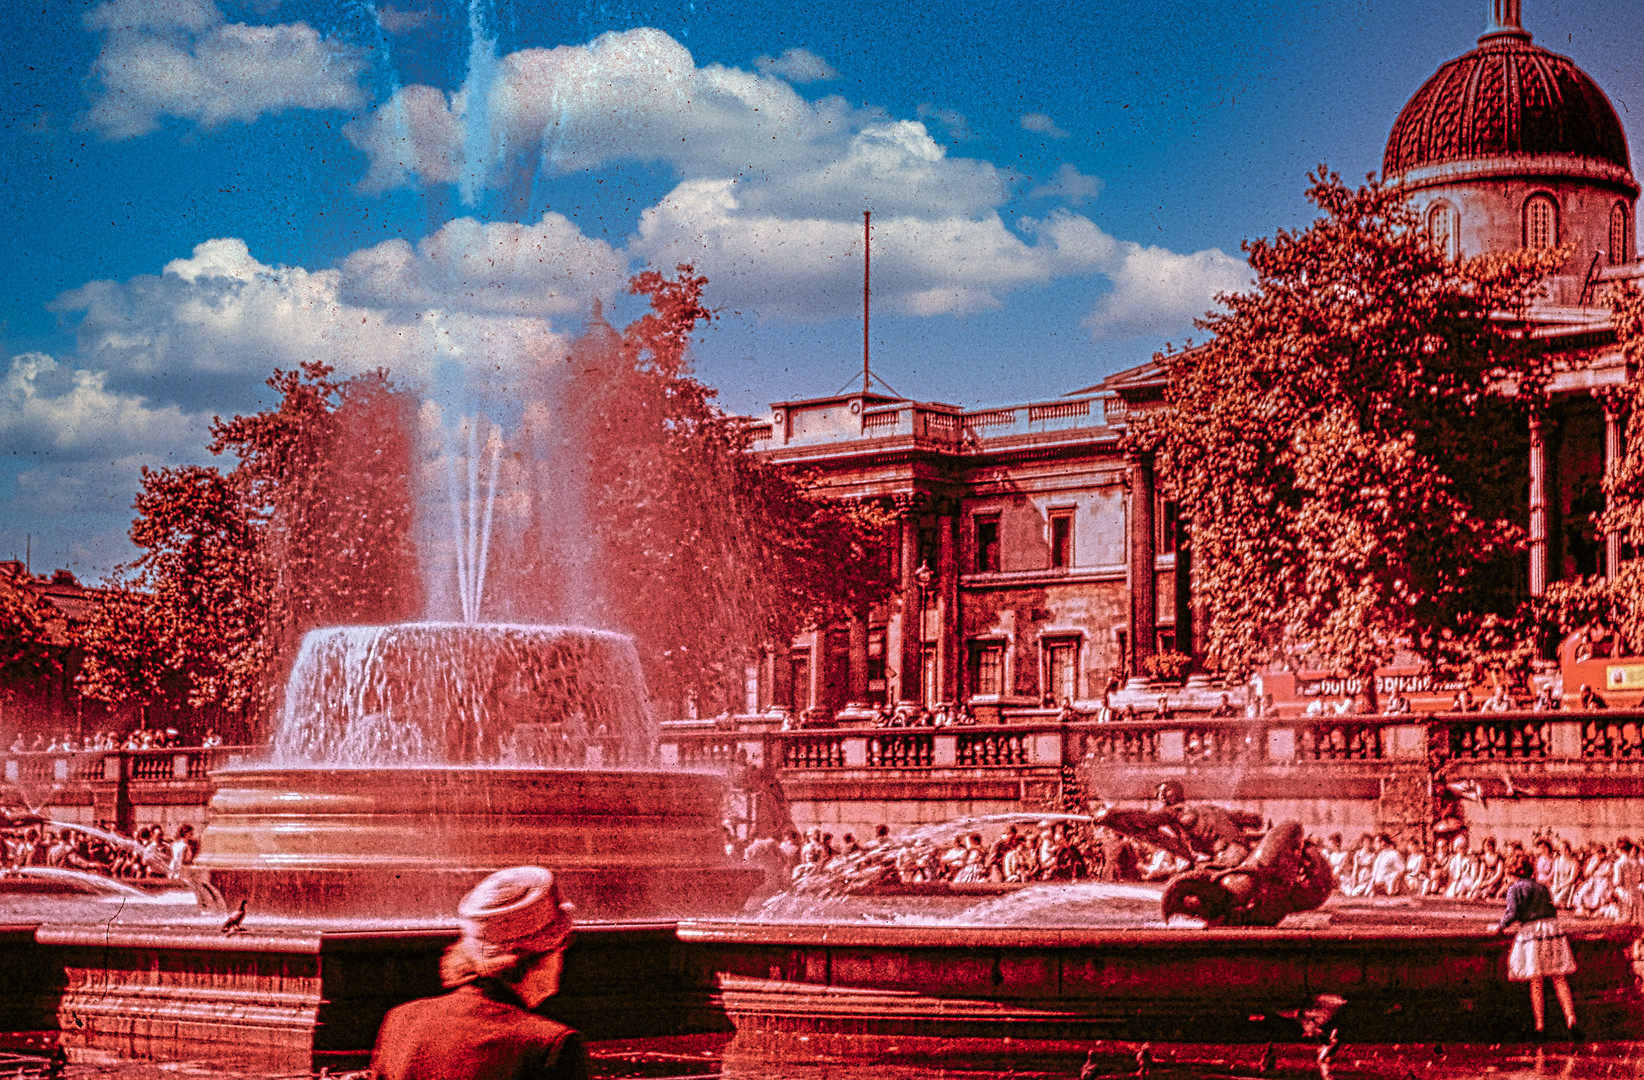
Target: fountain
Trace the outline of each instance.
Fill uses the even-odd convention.
[[[633,642],[617,633],[567,627],[423,623],[317,630],[307,635],[293,668],[270,765],[219,772],[191,882],[214,904],[303,917],[448,921],[457,899],[482,876],[500,867],[529,862],[553,868],[583,918],[661,917],[734,910],[759,875],[725,864],[720,825],[721,781],[713,775],[648,769],[656,739]]]

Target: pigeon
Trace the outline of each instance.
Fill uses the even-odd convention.
[[[1482,809],[1487,806],[1487,800],[1484,794],[1482,786],[1478,780],[1469,778],[1465,780],[1449,782],[1446,785],[1447,789],[1461,799],[1478,803]]]
[[[223,923],[221,929],[223,933],[245,932],[243,924],[247,914],[246,901],[242,898],[237,908]]]

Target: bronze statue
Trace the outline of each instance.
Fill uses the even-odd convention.
[[[1159,810],[1129,810],[1105,806],[1094,814],[1093,822],[1168,851],[1196,865],[1170,878],[1160,904],[1165,918],[1178,914],[1204,919],[1207,925],[1274,926],[1289,914],[1319,908],[1334,887],[1334,875],[1318,845],[1306,841],[1300,824],[1287,821],[1260,835],[1260,816],[1204,803],[1188,804],[1181,784],[1173,779],[1158,786]]]

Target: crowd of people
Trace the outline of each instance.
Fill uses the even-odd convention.
[[[0,829],[0,877],[26,867],[48,867],[81,871],[121,879],[175,878],[199,853],[199,841],[193,825],[183,823],[170,838],[161,824],[143,826],[130,833],[122,833],[106,822],[87,829],[41,822]]]
[[[1629,837],[1577,845],[1548,833],[1538,834],[1527,845],[1515,839],[1499,845],[1494,836],[1473,844],[1465,832],[1428,846],[1412,840],[1395,841],[1386,834],[1364,834],[1352,848],[1344,845],[1341,833],[1334,833],[1319,845],[1337,878],[1337,891],[1348,897],[1441,897],[1492,903],[1502,901],[1514,879],[1509,867],[1520,854],[1532,859],[1535,879],[1547,886],[1558,909],[1578,915],[1644,924],[1644,854]],[[1035,823],[1010,824],[989,839],[981,832],[962,831],[948,840],[892,838],[883,824],[865,845],[849,832],[839,839],[819,828],[788,832],[779,840],[757,841],[741,854],[787,881],[802,882],[811,875],[848,870],[852,864],[879,855],[891,860],[902,883],[935,882],[1164,881],[1190,865],[1165,849],[1084,822],[1046,819]]]
[[[224,739],[216,732],[210,729],[197,741],[187,739],[175,728],[160,729],[138,728],[123,734],[112,730],[100,731],[81,737],[64,731],[51,735],[37,734],[31,739],[21,732],[16,734],[9,747],[9,753],[68,753],[125,750],[130,751],[173,748],[186,745],[210,748],[222,745]]]
[[[865,844],[847,832],[837,842],[832,834],[815,827],[803,834],[791,829],[779,840],[758,840],[748,846],[741,857],[770,871],[780,879],[801,883],[813,875],[848,868],[878,855],[892,861],[901,882],[1009,882],[1097,880],[1132,881],[1165,880],[1188,865],[1167,852],[1084,822],[1046,819],[1033,823],[1012,823],[989,842],[980,832],[960,832],[947,842],[923,838],[892,840],[887,826],[877,826],[874,837]]]
[[[1521,853],[1534,860],[1534,879],[1547,886],[1557,908],[1577,914],[1644,924],[1644,856],[1630,838],[1623,836],[1608,844],[1592,840],[1579,846],[1546,832],[1534,836],[1528,846],[1515,839],[1501,845],[1490,835],[1475,847],[1463,832],[1432,848],[1409,839],[1397,844],[1386,834],[1364,834],[1351,849],[1345,847],[1339,832],[1326,839],[1323,849],[1337,877],[1339,890],[1347,896],[1439,896],[1457,899],[1494,901],[1503,898],[1512,880],[1508,868]]]

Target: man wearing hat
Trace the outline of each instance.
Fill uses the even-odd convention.
[[[441,967],[442,982],[452,991],[444,996],[408,1002],[389,1011],[381,1027],[372,1059],[372,1072],[383,1080],[585,1080],[588,1070],[587,1054],[579,1033],[531,1011],[558,991],[565,950],[572,932],[570,905],[562,903],[553,875],[542,867],[520,866],[495,872],[475,887],[457,906],[462,937],[446,951]]]

